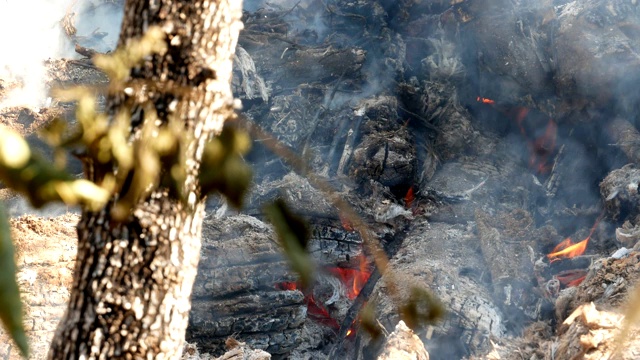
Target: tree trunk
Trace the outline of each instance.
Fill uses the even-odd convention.
[[[233,99],[230,88],[232,60],[241,24],[241,2],[229,0],[198,0],[188,1],[166,0],[127,0],[119,43],[122,47],[131,39],[141,37],[151,24],[160,26],[166,34],[168,51],[163,55],[150,56],[140,67],[132,69],[130,79],[158,85],[126,96],[124,92],[107,95],[107,111],[111,116],[126,103],[142,104],[152,102],[165,125],[170,117],[180,119],[191,139],[183,149],[187,174],[183,189],[187,199],[185,203],[172,196],[167,188],[160,187],[144,200],[134,206],[127,221],[113,221],[113,205],[119,194],[100,212],[83,211],[78,227],[78,253],[69,306],[58,328],[49,353],[49,359],[178,359],[181,353],[190,307],[190,297],[199,259],[201,228],[204,212],[204,196],[200,193],[197,180],[203,148],[210,136],[220,131],[224,121],[233,115]],[[140,136],[143,119],[132,118],[132,141]],[[102,180],[92,170],[91,164],[87,164],[86,176],[92,181]],[[163,90],[179,88],[180,92]]]

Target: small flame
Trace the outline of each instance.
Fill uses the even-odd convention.
[[[348,329],[346,335],[348,337],[353,333],[352,329]]]
[[[477,96],[477,101],[482,103],[485,104],[495,104],[495,101],[491,99]]]
[[[567,238],[557,245],[550,254],[546,255],[551,262],[552,261],[560,260],[562,258],[572,258],[583,254],[587,247],[588,243],[596,228],[598,224],[603,217],[604,213],[603,212],[596,220],[590,231],[589,235],[583,240],[579,242],[574,244],[571,239],[572,238]]]
[[[561,258],[572,258],[581,255],[585,252],[590,236],[583,240],[578,243],[573,244],[571,238],[567,238],[562,242],[555,247],[552,252],[546,256],[551,260],[558,260]]]
[[[340,280],[347,287],[347,297],[351,300],[355,299],[359,294],[362,288],[372,274],[368,269],[368,264],[365,254],[360,254],[357,259],[359,264],[359,269],[335,267],[328,270]]]

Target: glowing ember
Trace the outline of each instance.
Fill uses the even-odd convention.
[[[351,223],[347,217],[342,215],[339,215],[339,216],[342,226],[345,231],[351,232],[355,231]]]
[[[307,305],[307,312],[310,318],[317,322],[329,327],[335,330],[339,330],[340,326],[336,319],[331,316],[326,308],[316,302],[312,295],[309,294],[305,296],[305,300]]]
[[[284,282],[276,284],[276,288],[279,290],[296,290],[298,287],[296,283],[297,282]]]
[[[477,97],[477,101],[486,104],[495,104],[495,101],[490,99],[481,97]]]
[[[563,271],[554,276],[560,283],[566,287],[571,287],[579,285],[586,277],[586,270],[582,269],[575,269],[571,270]]]
[[[413,202],[415,199],[414,191],[412,185],[408,190],[406,194],[404,199],[405,203],[405,207],[408,209],[411,209],[412,207]]]
[[[359,269],[345,268],[337,267],[328,269],[331,273],[341,280],[341,282],[347,287],[347,297],[352,300],[356,298],[364,285],[372,273],[368,269],[368,264],[365,256],[361,254],[358,258],[359,265]]]
[[[368,269],[368,264],[365,254],[360,254],[357,259],[359,264],[359,269],[334,267],[327,270],[339,279],[345,286],[347,290],[346,296],[352,300],[356,298],[372,273]],[[332,317],[328,310],[322,304],[317,302],[312,293],[305,293],[305,302],[307,306],[307,311],[309,318],[319,323],[329,327],[337,331],[341,328],[336,319]],[[295,282],[282,282],[276,284],[275,288],[281,290],[294,290],[299,289],[299,285]],[[351,337],[355,335],[353,325],[347,332],[346,337]]]
[[[567,287],[572,287],[580,285],[584,280],[586,277],[586,275],[567,283]]]

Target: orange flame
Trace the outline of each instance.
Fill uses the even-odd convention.
[[[485,104],[495,104],[495,102],[494,100],[478,96],[477,99],[477,101]]]
[[[355,299],[359,294],[362,288],[372,274],[368,269],[367,257],[362,254],[358,256],[359,269],[335,267],[328,269],[331,273],[340,279],[343,284],[347,287],[347,297],[351,300]]]
[[[588,243],[596,228],[598,224],[603,217],[604,213],[603,212],[596,220],[590,231],[589,235],[583,240],[578,243],[573,244],[571,238],[567,238],[557,245],[550,254],[546,255],[550,261],[560,260],[562,258],[572,258],[576,256],[582,255],[585,251],[587,247]]]
[[[555,247],[551,253],[546,256],[551,260],[558,260],[561,258],[572,258],[576,256],[582,255],[585,251],[587,246],[590,239],[590,236],[583,240],[578,243],[574,244],[571,239],[572,238],[567,238]]]

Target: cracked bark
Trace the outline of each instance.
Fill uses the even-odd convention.
[[[165,124],[171,116],[180,119],[192,137],[185,149],[187,176],[183,186],[188,201],[183,203],[171,196],[168,189],[160,187],[133,208],[127,222],[115,222],[112,218],[113,201],[99,212],[83,211],[77,230],[79,239],[77,259],[70,301],[66,312],[58,327],[49,352],[49,359],[178,359],[181,353],[190,307],[190,297],[199,258],[201,229],[204,212],[204,199],[196,182],[203,148],[210,136],[220,131],[225,120],[233,115],[233,99],[230,88],[232,59],[241,25],[241,2],[226,0],[207,1],[145,0],[127,0],[119,44],[126,45],[130,39],[140,37],[150,25],[159,25],[166,34],[168,50],[164,55],[151,57],[130,72],[130,80],[141,80],[159,85],[154,89],[134,94],[135,100],[123,92],[109,95],[107,99],[107,112],[112,115],[127,102],[139,105],[147,101],[154,103],[160,118]],[[89,164],[85,174],[90,179],[99,182],[100,178]],[[135,124],[132,119],[132,141],[140,135],[141,124]],[[161,90],[181,88],[180,94]]]

